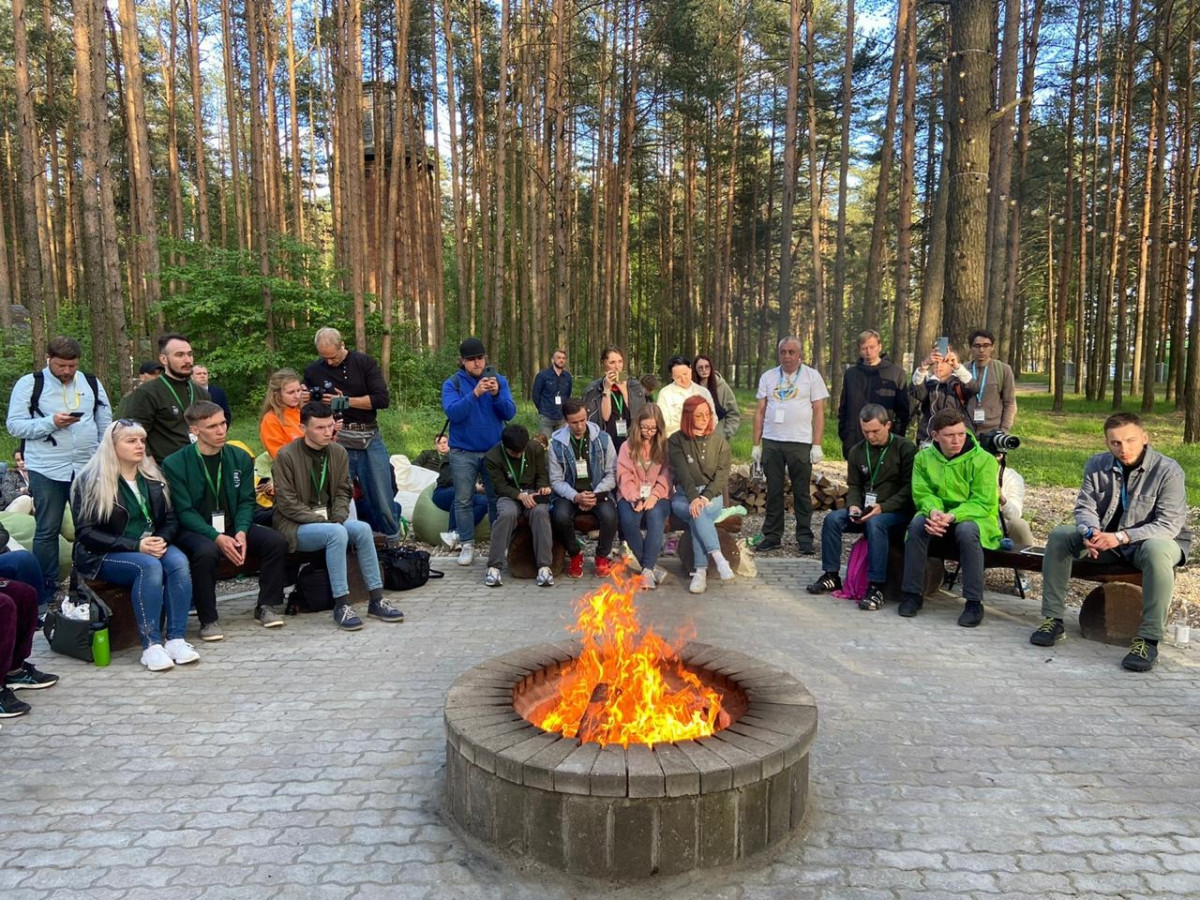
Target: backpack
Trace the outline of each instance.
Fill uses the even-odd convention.
[[[865,597],[869,588],[868,573],[868,548],[866,536],[862,535],[853,546],[847,564],[846,576],[840,591],[834,592],[833,596],[843,599],[859,600]]]
[[[285,612],[289,615],[328,611],[334,609],[334,599],[328,572],[323,566],[313,563],[303,563],[300,568],[296,577],[295,585],[289,596]]]
[[[40,398],[43,392],[45,384],[45,375],[43,370],[39,370],[33,373],[33,385],[28,408],[30,417],[45,417],[39,408]],[[93,408],[93,417],[97,414],[99,407],[104,405],[99,396],[99,388],[97,376],[91,373],[83,372],[82,374],[93,394],[94,401]],[[52,435],[48,435],[45,440],[57,447],[57,442]],[[20,443],[20,451],[24,454],[25,442],[23,439]]]
[[[395,547],[378,552],[385,588],[389,590],[405,591],[421,587],[431,578],[443,578],[445,573],[430,568],[430,554],[426,551],[410,547]]]

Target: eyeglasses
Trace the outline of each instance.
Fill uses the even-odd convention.
[[[653,424],[649,425],[642,425],[638,427],[642,433],[648,433],[652,434],[657,432],[658,430],[657,426]]]
[[[971,345],[973,349],[984,349],[989,348],[993,346],[993,342],[976,342]]]
[[[135,421],[130,419],[124,418],[116,420],[116,424],[122,427],[132,427],[139,424]]]

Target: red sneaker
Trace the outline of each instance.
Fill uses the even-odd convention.
[[[604,578],[609,577],[611,570],[610,560],[605,557],[597,557],[595,560],[595,573],[597,577]]]
[[[583,574],[583,554],[580,552],[571,557],[568,569],[568,576],[572,578],[582,578]]]

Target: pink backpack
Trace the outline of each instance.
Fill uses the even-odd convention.
[[[865,597],[869,588],[867,540],[864,534],[856,542],[853,546],[847,564],[846,576],[841,590],[833,592],[833,596],[840,599],[859,600]]]

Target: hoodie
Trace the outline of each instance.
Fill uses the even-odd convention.
[[[442,406],[449,423],[449,448],[483,454],[500,441],[504,423],[516,416],[516,406],[508,383],[504,375],[496,375],[500,388],[496,396],[487,391],[477,398],[473,392],[480,379],[473,376],[460,367],[442,386]]]
[[[912,497],[918,515],[928,517],[932,509],[953,514],[957,521],[973,521],[979,525],[982,546],[987,549],[998,549],[1002,536],[999,521],[999,471],[997,459],[981,448],[975,436],[968,429],[964,451],[952,459],[947,459],[936,444],[919,451],[913,462]]]

